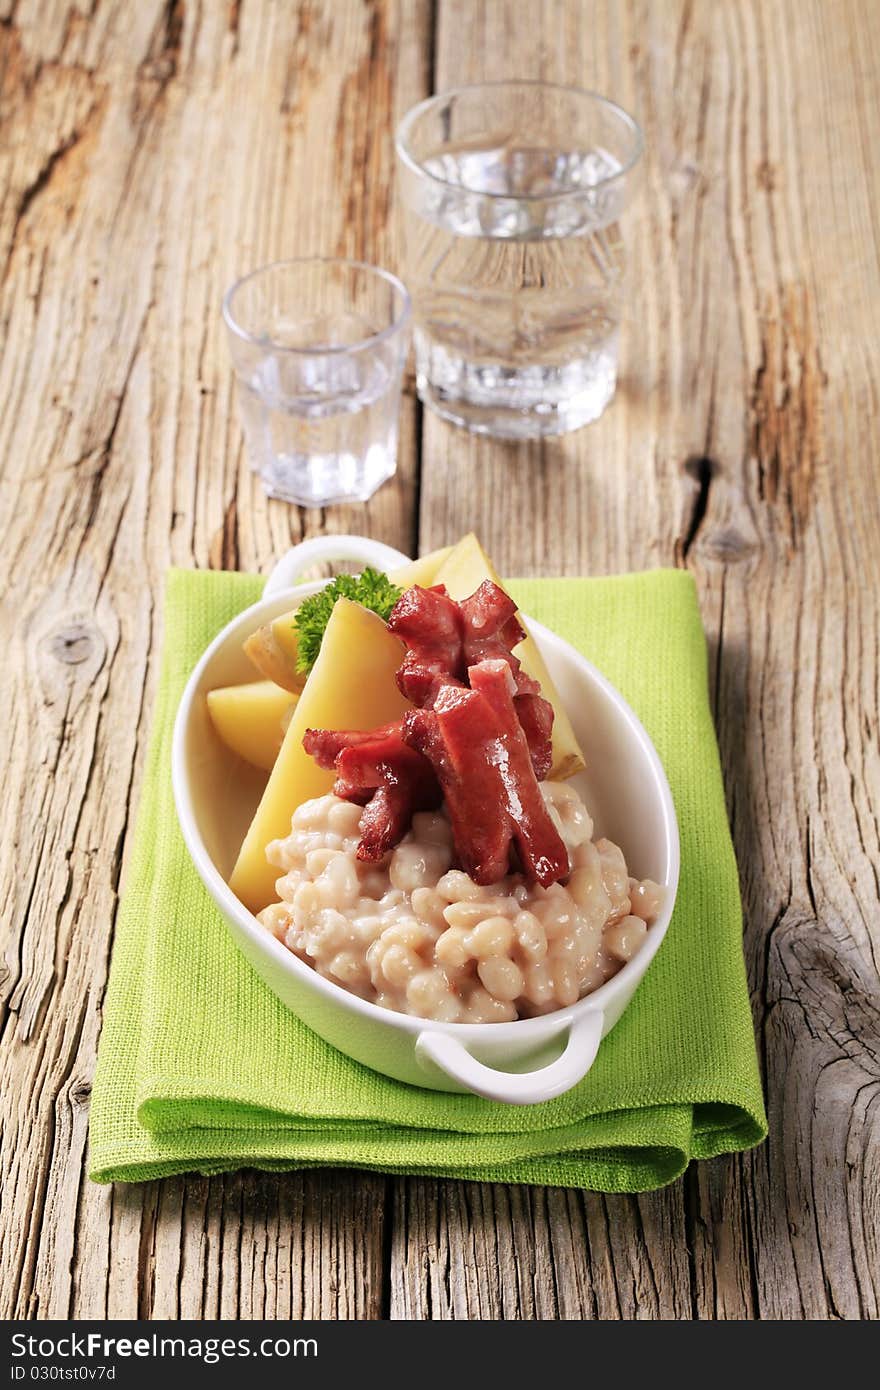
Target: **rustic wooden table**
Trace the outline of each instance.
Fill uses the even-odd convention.
[[[0,258],[3,643],[12,702],[3,778],[2,895],[7,923],[3,976],[2,1314],[22,1317],[859,1318],[878,1314],[880,991],[878,987],[878,599],[880,595],[880,275],[880,8],[870,0],[559,0],[476,4],[461,0],[165,0],[0,0]],[[89,1096],[113,931],[155,689],[163,575],[168,564],[265,570],[289,543],[319,531],[365,531],[413,553],[443,544],[474,526],[507,573],[599,573],[677,563],[696,575],[710,644],[712,691],[745,903],[747,960],[771,1124],[770,1142],[748,1156],[698,1165],[669,1190],[639,1198],[335,1172],[273,1176],[247,1173],[102,1189],[84,1178]],[[308,512],[265,501],[245,464],[218,306],[235,273],[280,256],[321,250],[395,264],[392,127],[408,106],[433,89],[498,75],[540,76],[609,91],[644,121],[649,149],[633,252],[633,309],[619,399],[601,422],[556,444],[511,446],[468,438],[404,400],[400,474],[368,506]]]

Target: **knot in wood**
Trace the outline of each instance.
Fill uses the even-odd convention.
[[[74,1083],[71,1088],[70,1093],[71,1100],[74,1106],[82,1106],[88,1103],[91,1095],[92,1089],[91,1083],[86,1080],[79,1080]]]
[[[668,185],[674,200],[683,200],[696,190],[701,191],[705,182],[700,166],[693,161],[684,159],[678,162],[671,167],[668,173]]]
[[[708,556],[730,564],[747,561],[758,549],[756,541],[747,537],[735,526],[726,526],[713,529],[702,538],[699,549]]]
[[[174,76],[176,71],[176,60],[174,56],[164,54],[154,60],[146,62],[141,66],[141,75],[147,81],[156,83],[162,86],[166,85]]]
[[[79,665],[93,655],[97,641],[97,633],[83,622],[73,622],[51,635],[47,641],[48,650],[55,659],[67,665]]]

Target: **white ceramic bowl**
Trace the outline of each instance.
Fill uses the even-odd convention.
[[[406,556],[364,538],[336,536],[303,543],[283,557],[267,583],[263,598],[232,621],[210,645],[189,679],[178,710],[173,741],[173,785],[180,826],[193,863],[244,955],[281,1000],[311,1028],[336,1047],[370,1067],[403,1081],[441,1091],[468,1091],[499,1101],[523,1104],[548,1100],[572,1088],[589,1071],[604,1035],[614,1026],[643,978],[667,931],[675,899],[679,869],[679,834],[671,795],[661,763],[645,730],[619,693],[572,647],[538,623],[528,620],[585,752],[588,770],[573,779],[594,817],[597,837],[605,834],[622,848],[632,875],[655,880],[664,887],[664,907],[640,951],[609,982],[573,1006],[540,1017],[501,1024],[440,1023],[385,1010],[350,993],[319,975],[272,937],[230,891],[226,882],[264,781],[221,746],[208,719],[205,695],[210,688],[253,679],[254,672],[242,650],[242,641],[259,626],[288,610],[327,581],[291,586],[298,575],[319,561],[353,560],[385,569],[406,562]]]

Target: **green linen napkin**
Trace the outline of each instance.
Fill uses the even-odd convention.
[[[645,724],[667,769],[681,827],[682,871],[677,907],[666,939],[627,1012],[603,1044],[589,1076],[568,1094],[536,1106],[517,1107],[412,1087],[371,1071],[323,1042],[280,1004],[241,956],[189,861],[178,827],[170,780],[171,737],[177,703],[193,665],[216,632],[261,593],[261,579],[233,573],[171,571],[167,584],[164,659],[131,865],[120,910],[91,1107],[90,1174],[96,1181],[135,1181],[183,1171],[217,1172],[245,1166],[269,1169],[334,1166],[620,1191],[650,1190],[678,1177],[690,1160],[748,1148],[765,1138],[766,1127],[741,945],[741,909],[714,732],[707,697],[706,652],[694,584],[685,572],[665,571],[601,579],[523,580],[510,585],[519,605],[593,659],[629,700]]]

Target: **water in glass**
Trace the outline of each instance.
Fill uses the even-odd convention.
[[[560,151],[485,148],[444,154],[423,167],[445,181],[420,183],[421,206],[411,207],[407,229],[408,271],[416,306],[415,338],[419,389],[437,409],[477,429],[525,435],[568,431],[599,416],[615,391],[624,249],[612,190],[545,201],[539,195],[559,187],[588,189],[621,167],[606,150]],[[468,196],[468,187],[491,191],[495,197]]]
[[[378,354],[327,354],[297,363],[297,381],[284,381],[290,365],[270,354],[257,363],[249,377],[239,379],[241,410],[249,456],[269,495],[304,505],[323,505],[340,499],[366,500],[394,473],[397,447],[399,373]]]
[[[445,417],[481,432],[523,438],[568,432],[600,415],[615,391],[625,258],[621,219],[632,194],[643,140],[636,122],[619,106],[596,93],[539,82],[516,80],[461,87],[422,101],[404,117],[397,134],[398,167],[404,220],[407,279],[413,297],[419,396]]]
[[[344,260],[304,258],[265,266],[238,281],[226,295],[223,309],[237,384],[248,456],[269,496],[312,508],[342,501],[365,501],[395,472],[398,412],[403,368],[408,348],[410,301],[402,282],[379,268]]]

